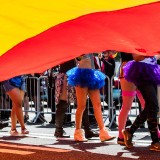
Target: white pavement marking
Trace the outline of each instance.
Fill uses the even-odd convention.
[[[21,136],[34,137],[42,139],[46,139],[57,140],[56,136],[55,138],[53,134],[36,133],[33,133],[29,132],[31,133],[24,135],[20,134],[17,136]],[[151,140],[146,140],[134,139],[133,142],[135,142],[136,147],[138,145],[143,146],[147,146],[151,144]],[[89,142],[94,143],[99,143],[100,141],[98,137],[90,140],[89,141]],[[60,140],[69,140],[73,141],[72,140],[74,141],[74,137],[72,136],[69,138],[58,138]],[[135,134],[139,135],[138,134],[142,136],[146,136],[149,134],[145,132],[141,132],[139,133],[134,134],[137,135]],[[0,132],[0,136],[10,136],[10,134],[5,132],[4,134],[4,132]],[[117,139],[115,138],[114,140],[105,142],[106,143],[113,142],[117,143]],[[110,132],[113,134],[116,134],[117,136],[117,131],[113,132],[115,131]],[[3,141],[7,141],[5,140],[0,140]]]

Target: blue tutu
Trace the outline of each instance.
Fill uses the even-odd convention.
[[[66,73],[68,77],[68,84],[72,86],[76,86],[87,87],[90,89],[98,89],[102,88],[105,84],[105,81],[106,75],[101,72],[97,70],[91,69],[82,68],[74,67],[75,68],[71,69]]]
[[[134,83],[136,85],[140,85],[140,84],[145,82],[149,83],[153,83],[157,85],[160,84],[160,66],[156,64],[148,64],[143,62],[129,61],[129,62],[125,64],[123,68],[124,74],[125,79],[129,81]]]

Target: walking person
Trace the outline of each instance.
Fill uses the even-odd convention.
[[[122,131],[123,133],[125,143],[126,147],[131,148],[133,147],[132,139],[135,132],[139,127],[142,124],[146,121],[147,121],[149,131],[150,131],[151,138],[152,142],[150,148],[150,150],[156,151],[160,151],[160,144],[158,136],[158,124],[157,117],[159,109],[158,105],[157,94],[157,85],[160,84],[160,66],[156,64],[156,58],[154,57],[146,57],[139,55],[133,54],[133,56],[134,60],[129,62],[123,67],[124,71],[124,76],[128,81],[132,82],[137,86],[141,93],[145,101],[145,107],[136,118],[134,122],[129,129],[125,129]]]
[[[25,86],[25,81],[23,76],[19,76],[12,78],[3,82],[3,85],[6,93],[10,98],[12,102],[11,119],[11,127],[10,134],[14,136],[18,135],[19,133],[16,128],[17,123],[17,119],[20,124],[21,128],[21,134],[29,134],[29,132],[26,128],[25,126],[23,113],[22,108],[23,100],[26,89]]]
[[[69,138],[70,136],[71,135],[67,135],[63,128],[63,123],[65,118],[65,114],[67,111],[68,106],[69,108],[70,103],[76,102],[75,90],[73,86],[67,85],[67,77],[66,72],[70,69],[76,66],[76,63],[74,59],[71,60],[64,63],[60,65],[59,70],[59,72],[55,81],[55,89],[56,107],[55,121],[56,127],[55,131],[54,136],[58,138]],[[93,131],[90,127],[89,117],[87,107],[83,115],[83,120],[82,124],[84,128],[85,134],[85,138],[90,139],[88,138],[97,137],[100,135],[97,132]]]
[[[127,122],[129,112],[131,109],[133,101],[134,100],[136,95],[137,95],[141,104],[142,110],[144,109],[145,103],[145,102],[141,94],[138,90],[134,83],[127,81],[124,77],[123,66],[128,62],[133,60],[133,58],[132,54],[121,52],[121,61],[120,74],[119,76],[120,82],[122,93],[122,106],[120,112],[118,116],[118,131],[119,129],[117,143],[121,145],[124,145],[124,138],[122,132],[122,131],[125,127]]]
[[[99,132],[99,136],[101,141],[106,141],[115,138],[114,136],[110,136],[108,132],[105,128],[102,116],[101,106],[100,93],[100,88],[101,88],[105,85],[105,81],[106,75],[99,71],[100,70],[95,70],[94,65],[94,59],[93,54],[86,54],[77,58],[78,62],[76,63],[78,63],[77,67],[75,67],[67,72],[68,80],[69,85],[74,86],[76,90],[77,103],[76,118],[76,127],[75,131],[74,136],[75,141],[87,141],[87,140],[84,135],[84,131],[81,127],[82,121],[82,116],[85,109],[86,108],[86,104],[87,96],[89,96],[92,102],[94,109],[94,114],[100,130]]]

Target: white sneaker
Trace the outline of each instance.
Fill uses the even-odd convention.
[[[74,137],[75,141],[84,142],[88,141],[89,140],[85,138],[85,134],[83,129],[76,129],[74,135]]]
[[[108,132],[105,127],[104,128],[100,130],[99,136],[101,141],[102,142],[111,140],[115,138],[115,136],[110,136]]]

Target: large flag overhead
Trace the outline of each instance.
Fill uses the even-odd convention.
[[[0,3],[0,42],[0,81],[2,81],[17,75],[39,72],[42,72],[47,69],[54,66],[83,54],[95,52],[100,52],[107,49],[147,55],[154,55],[160,52],[160,11],[160,1],[154,0],[84,0],[86,1],[78,0],[75,1],[65,0],[56,1],[52,0],[39,1],[41,0],[6,0],[1,2]]]

